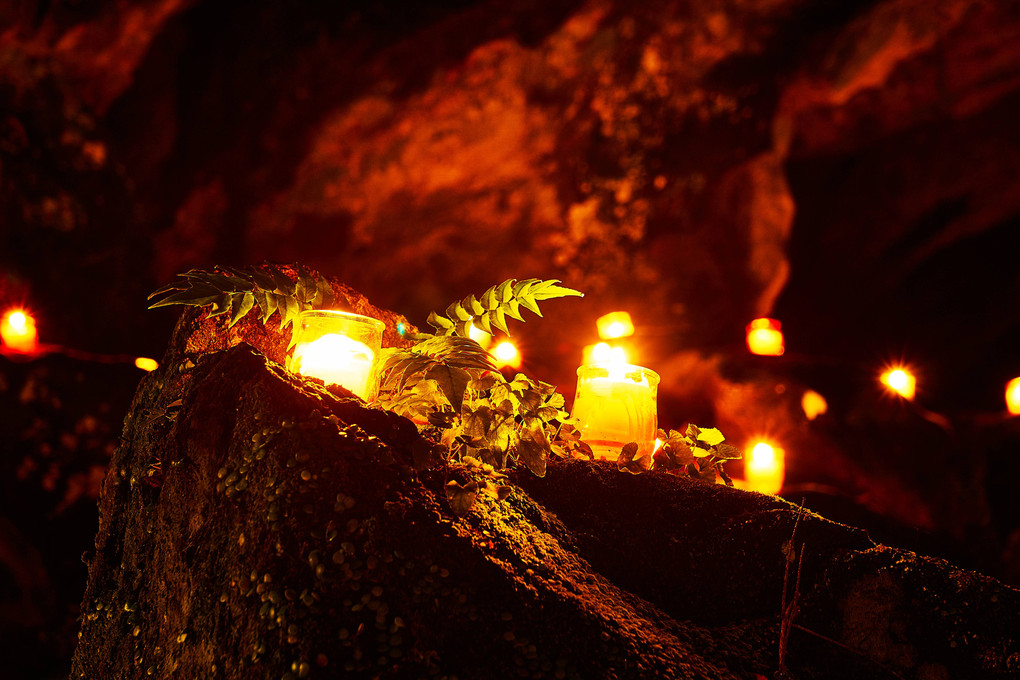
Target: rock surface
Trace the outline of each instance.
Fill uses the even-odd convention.
[[[784,669],[794,678],[941,677],[996,678],[1020,669],[1020,593],[991,579],[912,553],[873,544],[863,531],[833,523],[778,499],[659,473],[629,475],[604,462],[553,461],[544,479],[514,471],[506,499],[482,493],[465,516],[453,514],[443,489],[449,480],[464,482],[482,472],[462,465],[415,471],[412,451],[419,436],[413,423],[288,373],[247,342],[200,352],[186,332],[195,322],[185,314],[162,366],[140,385],[102,494],[100,527],[83,606],[82,632],[72,668],[73,678],[194,677],[378,677],[727,678],[768,677]],[[780,645],[780,629],[789,627],[788,642]]]

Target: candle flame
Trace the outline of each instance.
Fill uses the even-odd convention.
[[[617,311],[605,315],[597,319],[596,322],[600,339],[616,339],[630,336],[634,334],[634,328],[632,320],[628,312],[622,311]]]
[[[1020,415],[1020,376],[1009,381],[1006,388],[1006,400],[1008,412],[1012,415]]]
[[[746,327],[746,340],[749,351],[754,354],[765,356],[780,356],[785,352],[784,339],[780,322],[774,319],[764,318],[753,319]]]
[[[24,309],[16,308],[8,311],[0,322],[0,340],[4,346],[14,351],[28,353],[36,351],[38,347],[38,339],[35,319]]]
[[[908,368],[901,366],[889,368],[881,374],[880,380],[890,391],[908,400],[913,400],[916,392],[916,377]]]

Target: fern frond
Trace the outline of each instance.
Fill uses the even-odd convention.
[[[211,270],[194,269],[179,275],[179,279],[151,293],[147,299],[163,297],[150,305],[149,309],[178,304],[190,306],[212,306],[211,317],[229,313],[229,328],[234,325],[255,308],[259,309],[262,322],[266,323],[275,312],[279,315],[281,330],[294,323],[301,311],[330,307],[333,302],[332,288],[324,277],[316,277],[305,267],[296,264],[289,267],[296,273],[296,280],[281,266],[267,263],[256,267],[242,268],[216,266]]]
[[[522,280],[510,279],[490,288],[479,296],[472,295],[453,303],[443,313],[431,312],[427,322],[435,329],[438,336],[453,336],[468,337],[471,325],[491,334],[496,329],[509,335],[506,317],[521,321],[525,320],[519,311],[522,307],[541,317],[542,315],[537,302],[557,297],[584,296],[581,292],[558,285],[560,281],[555,279],[543,280],[531,278]]]

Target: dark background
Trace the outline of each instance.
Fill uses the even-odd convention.
[[[738,446],[764,433],[785,445],[788,461],[786,497],[836,519],[868,527],[875,539],[933,554],[1020,584],[1020,509],[1014,489],[1020,470],[1020,432],[1003,408],[1004,383],[1020,373],[1020,3],[1008,0],[765,0],[370,3],[153,0],[141,2],[17,2],[0,4],[0,306],[27,305],[52,353],[29,360],[0,356],[0,644],[14,677],[59,677],[66,671],[96,518],[95,501],[140,372],[118,355],[160,357],[177,313],[146,310],[146,294],[191,267],[293,260],[330,274],[422,325],[428,312],[510,277],[559,278],[588,295],[544,304],[545,317],[512,327],[530,374],[572,392],[582,346],[595,340],[594,318],[620,308],[635,317],[634,360],[661,373],[659,424],[676,428],[688,421],[717,426]],[[782,320],[788,352],[781,358],[751,357],[743,346],[745,324],[763,314]],[[875,380],[884,364],[908,360],[919,375],[918,397],[912,404],[884,394]],[[809,387],[827,397],[829,413],[809,423],[798,405]]]

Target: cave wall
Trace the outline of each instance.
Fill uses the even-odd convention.
[[[767,428],[788,443],[792,481],[836,490],[851,502],[907,528],[906,541],[940,531],[967,563],[1020,580],[1020,508],[1008,481],[1018,475],[1016,425],[983,418],[1001,412],[1001,381],[1020,373],[1020,282],[1011,244],[1020,210],[1018,111],[1020,107],[1020,2],[976,0],[782,0],[478,2],[340,4],[150,0],[126,2],[27,1],[0,5],[0,306],[26,301],[37,313],[44,341],[74,348],[160,356],[174,315],[145,311],[145,294],[190,267],[294,259],[336,276],[419,324],[431,309],[512,276],[558,277],[589,295],[515,331],[526,351],[526,371],[571,391],[582,345],[593,340],[593,318],[612,309],[629,308],[638,324],[638,356],[663,375],[660,422],[675,426],[689,420],[718,425],[736,442]],[[2,365],[7,480],[0,508],[12,547],[89,507],[99,490],[88,476],[112,451],[122,413],[93,413],[103,434],[80,459],[59,443],[81,414],[53,415],[50,402],[21,398],[26,377],[49,370],[70,394],[62,402],[125,404],[135,373],[62,365]],[[920,362],[926,408],[958,415],[948,432],[911,406],[881,399],[872,383],[877,364],[903,355]],[[784,321],[789,351],[782,364],[750,361],[743,356],[742,329],[751,316],[771,313]],[[66,555],[50,555],[35,545],[6,551],[10,574],[39,563],[50,575],[75,573],[82,542],[68,539]],[[800,391],[809,385],[830,399],[831,417],[808,425],[798,407]],[[32,600],[46,621],[72,617],[45,593]],[[80,488],[76,502],[61,507],[65,490]],[[51,419],[45,431],[31,428],[36,416]]]

